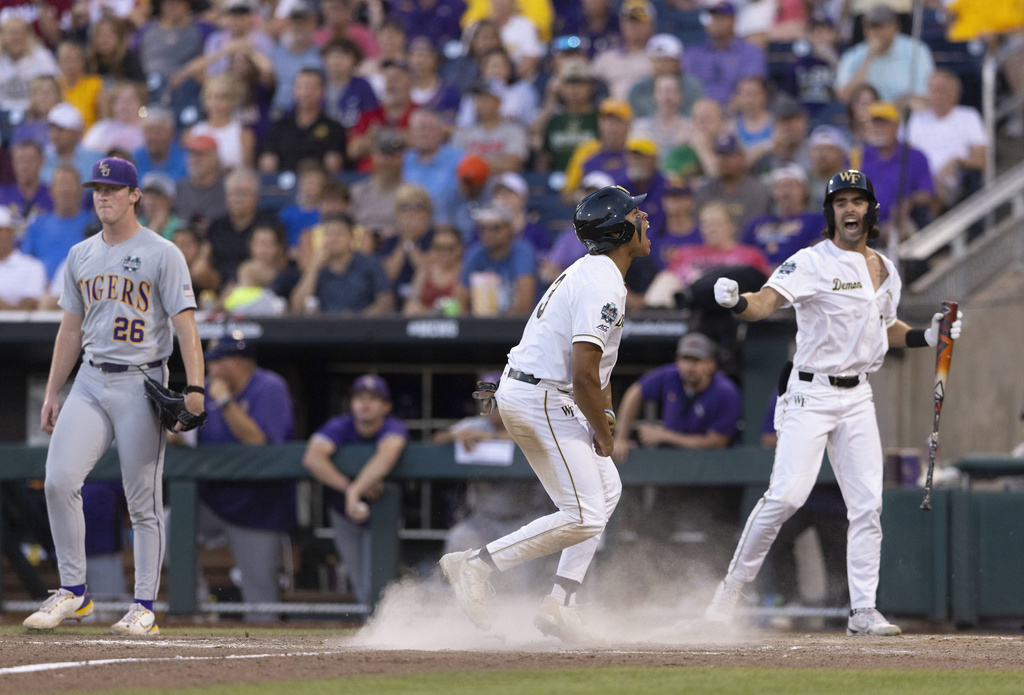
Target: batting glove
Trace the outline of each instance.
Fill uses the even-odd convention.
[[[930,327],[924,331],[924,335],[925,339],[929,346],[934,347],[937,345],[941,321],[943,316],[942,312],[933,315]],[[961,321],[962,317],[962,311],[958,311],[956,320],[950,326],[950,338],[954,340],[959,339],[961,332],[962,325]]]
[[[718,279],[714,286],[714,294],[716,302],[723,307],[730,308],[736,305],[739,299],[739,290],[738,283],[734,280],[722,277]]]

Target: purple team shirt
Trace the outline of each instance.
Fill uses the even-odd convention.
[[[388,415],[381,427],[373,436],[364,438],[357,432],[353,415],[347,414],[331,418],[319,429],[315,432],[316,436],[324,437],[334,443],[336,448],[340,448],[345,445],[358,444],[370,444],[377,445],[385,438],[392,435],[398,435],[408,442],[409,436],[407,428],[400,419],[393,415]],[[332,507],[341,514],[345,514],[345,495],[332,489],[328,489],[328,499]]]
[[[684,434],[703,434],[714,432],[724,435],[731,440],[736,432],[742,409],[742,400],[738,387],[721,372],[715,372],[708,387],[700,393],[688,398],[683,387],[682,379],[675,364],[671,363],[657,368],[643,375],[639,380],[643,400],[660,400],[663,425],[668,429]]]
[[[767,258],[772,269],[776,268],[800,249],[811,246],[821,240],[821,232],[824,227],[822,215],[817,213],[800,213],[791,217],[783,218],[773,214],[755,218],[749,223],[740,241],[741,244],[753,246],[761,250]]]
[[[686,49],[683,59],[685,72],[697,78],[704,87],[705,96],[713,99],[723,106],[728,105],[737,84],[742,78],[750,76],[767,77],[767,66],[765,54],[761,48],[734,37],[726,49],[718,49],[710,41],[700,46]]]
[[[897,190],[900,184],[900,171],[901,149],[908,146],[907,169],[903,184],[903,197],[919,191],[935,193],[927,159],[921,151],[901,143],[888,159],[882,159],[877,148],[871,145],[865,145],[860,169],[872,182],[880,208],[879,213],[879,222],[888,221],[892,207],[896,200]]]

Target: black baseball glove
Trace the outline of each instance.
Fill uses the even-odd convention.
[[[174,430],[176,425],[180,423],[181,427],[178,431],[188,431],[202,426],[208,417],[205,411],[197,415],[187,410],[184,395],[169,389],[147,375],[144,384],[146,397],[150,400],[154,413],[164,428],[168,430]]]

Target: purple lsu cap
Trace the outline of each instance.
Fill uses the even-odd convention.
[[[352,386],[351,391],[353,395],[357,393],[366,391],[371,392],[390,402],[391,399],[390,392],[387,382],[381,377],[375,374],[364,374],[356,379]]]
[[[90,188],[97,184],[108,184],[118,186],[126,186],[132,188],[138,188],[138,175],[135,165],[129,161],[115,157],[107,157],[100,160],[93,165],[91,179],[83,183],[81,187]]]

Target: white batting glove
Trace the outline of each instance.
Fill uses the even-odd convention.
[[[734,280],[722,277],[717,280],[714,286],[714,295],[717,303],[726,308],[730,308],[736,305],[739,299],[739,290],[738,283]]]
[[[941,321],[943,316],[942,312],[933,315],[930,327],[925,330],[924,337],[929,346],[934,347],[937,345]],[[959,339],[961,333],[962,323],[962,311],[958,310],[956,320],[950,325],[950,337],[954,340]]]

